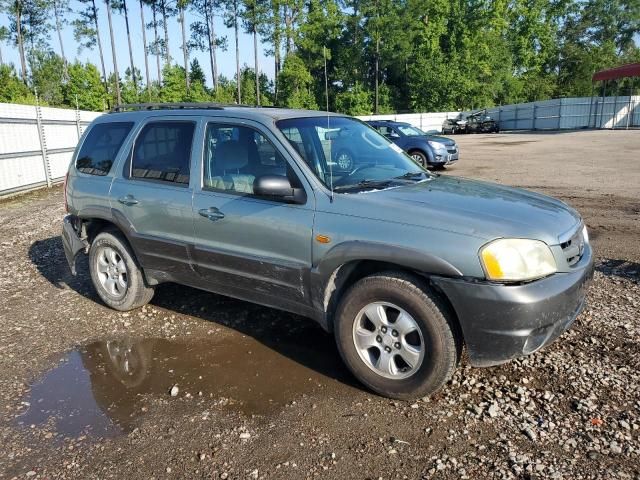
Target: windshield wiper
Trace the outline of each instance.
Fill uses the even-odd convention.
[[[393,178],[398,179],[416,179],[416,177],[426,177],[426,174],[423,172],[407,172],[404,174]]]
[[[337,191],[348,190],[356,190],[361,189],[372,188],[385,187],[389,185],[392,181],[391,179],[380,180],[369,179],[365,179],[355,184],[337,186],[333,189]]]

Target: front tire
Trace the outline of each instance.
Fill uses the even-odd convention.
[[[427,168],[428,164],[428,159],[426,154],[425,153],[418,150],[414,150],[409,153],[409,154],[414,161],[415,161],[424,167]]]
[[[111,231],[98,233],[91,245],[89,253],[89,265],[92,282],[99,296],[106,305],[116,310],[123,311],[132,310],[148,303],[154,295],[154,289],[146,285],[142,272],[128,243],[120,233]]]
[[[336,156],[335,161],[341,171],[346,171],[344,172],[352,171],[354,167],[354,163],[353,156],[348,150],[340,150]]]
[[[428,290],[420,278],[400,273],[388,272],[366,277],[354,284],[342,298],[338,306],[335,319],[335,336],[339,351],[345,363],[356,378],[373,391],[388,397],[408,400],[434,393],[447,382],[455,370],[460,354],[460,341],[452,315],[442,301]]]

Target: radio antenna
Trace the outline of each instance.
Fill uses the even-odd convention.
[[[326,50],[326,46],[323,45],[324,68],[325,84],[325,98],[326,102],[327,124],[327,133],[329,133],[330,127],[329,105],[328,86],[327,63]],[[329,158],[328,162],[330,177],[330,193],[331,191],[330,200],[333,204],[334,196],[333,182],[332,165],[332,160],[333,159]]]

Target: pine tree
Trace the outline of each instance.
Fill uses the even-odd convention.
[[[189,55],[188,48],[186,31],[187,27],[185,22],[185,18],[184,14],[190,0],[177,0],[177,8],[179,16],[179,22],[181,26],[182,40],[182,46],[181,46],[183,53],[185,76],[186,89],[188,93],[190,88],[189,71]]]
[[[79,17],[72,22],[74,29],[74,38],[79,44],[79,48],[86,48],[93,49],[97,44],[98,48],[102,72],[103,86],[108,92],[106,71],[103,52],[101,39],[97,20],[98,16],[98,11],[95,0],[78,0],[85,8],[77,13]]]
[[[148,100],[151,100],[151,83],[150,76],[148,55],[149,51],[147,43],[146,32],[147,27],[145,23],[144,12],[144,4],[143,0],[139,0],[140,14],[141,24],[141,28],[143,43],[144,56],[146,85]]]
[[[113,7],[112,0],[104,0],[107,13],[108,22],[110,39],[111,44],[113,67],[113,84],[115,89],[116,97],[116,105],[120,105],[122,102],[120,86],[120,78],[118,69],[117,58],[113,28],[112,19],[112,9]]]
[[[239,25],[241,12],[240,7],[240,0],[222,0],[225,8],[224,16],[225,26],[228,28],[233,28],[234,32],[235,48],[236,72],[237,103],[242,104],[241,77],[239,53]]]
[[[217,49],[226,50],[226,36],[217,36],[215,28],[215,17],[220,14],[221,5],[219,0],[192,0],[190,7],[192,14],[199,19],[191,24],[191,34],[190,47],[200,51],[207,51],[209,54],[210,68],[214,91],[218,91],[218,83]]]
[[[254,56],[255,92],[256,105],[261,106],[259,74],[258,37],[258,31],[266,22],[268,4],[263,0],[243,0],[242,23],[246,32],[251,34],[253,38]]]

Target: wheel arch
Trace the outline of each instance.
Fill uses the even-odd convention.
[[[89,211],[79,212],[77,216],[81,223],[81,236],[87,240],[89,247],[97,235],[102,232],[107,231],[111,231],[119,233],[124,239],[133,252],[136,262],[140,264],[138,249],[136,247],[136,243],[132,241],[132,233],[135,233],[133,227],[121,213],[117,211],[108,209],[97,209]],[[141,272],[147,281],[151,280],[146,275],[144,268],[140,265]]]
[[[421,153],[426,156],[427,160],[428,163],[432,163],[434,158],[433,159],[433,154],[432,150],[428,147],[423,146],[419,146],[413,145],[415,146],[410,146],[407,150],[407,152],[410,156],[413,152],[417,152]]]
[[[329,331],[333,331],[333,317],[338,303],[349,287],[359,280],[367,276],[385,271],[394,271],[407,273],[423,279],[426,285],[439,295],[445,298],[446,303],[450,305],[449,301],[441,290],[429,281],[429,276],[462,277],[462,272],[448,262],[436,256],[403,247],[393,247],[388,245],[365,242],[347,242],[332,248],[312,271],[312,279],[313,299],[316,309],[323,311],[323,326]],[[456,311],[451,307],[452,312]]]

